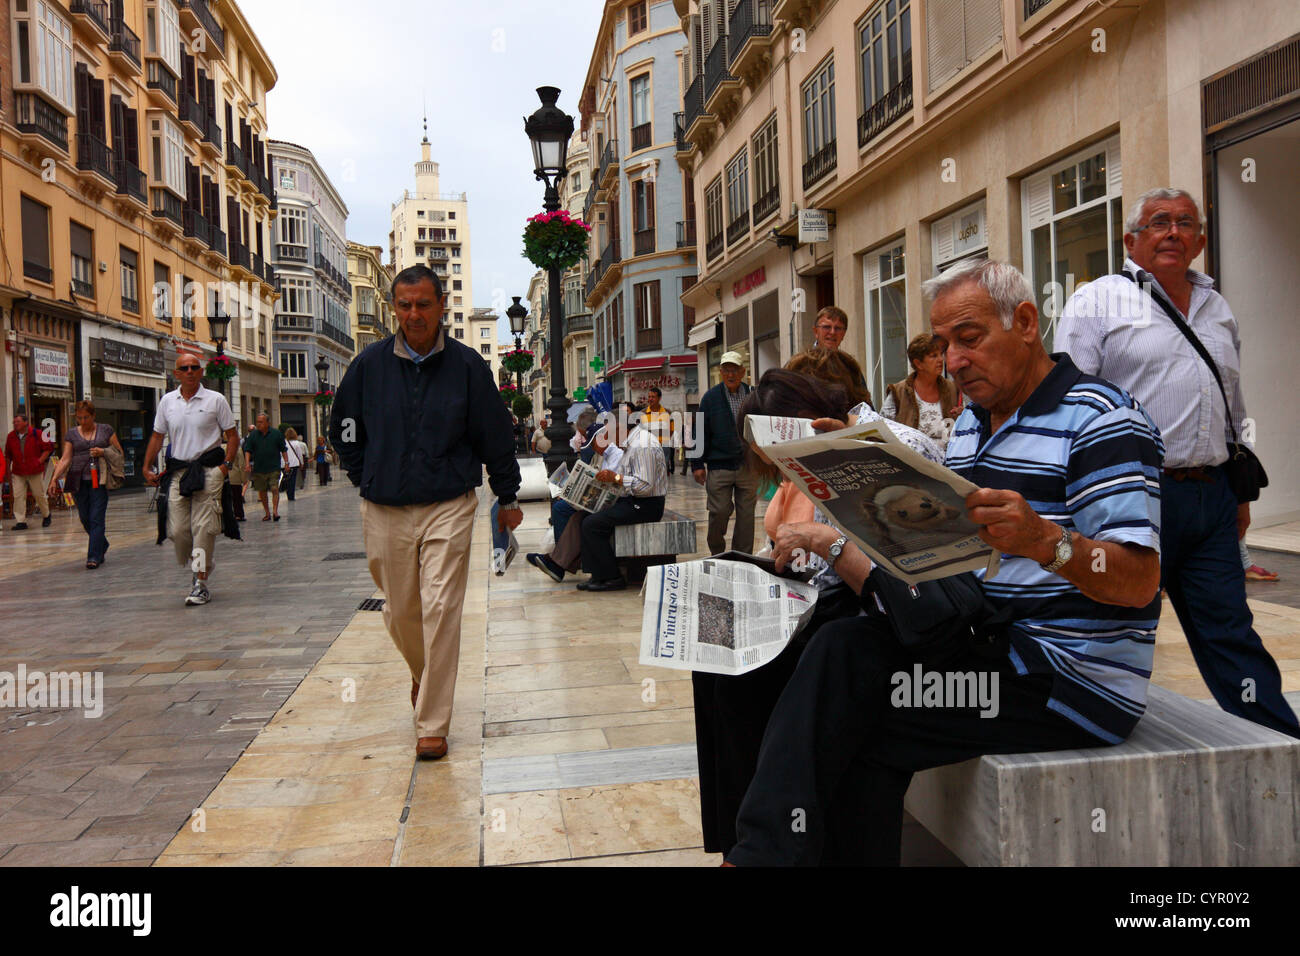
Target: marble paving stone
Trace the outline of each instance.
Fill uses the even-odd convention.
[[[560,794],[572,857],[576,858],[634,853],[643,851],[694,848],[702,845],[698,788],[691,779],[666,779],[615,786],[566,789]]]
[[[525,792],[491,795],[485,798],[483,806],[483,857],[485,865],[506,865],[530,861],[563,858],[570,856],[564,818],[558,791],[544,792]]]
[[[522,691],[583,687],[612,684],[628,680],[628,672],[620,659],[609,660],[585,660],[489,668],[485,685],[488,694],[506,694]]]
[[[641,852],[637,853],[594,856],[568,860],[556,860],[520,865],[538,867],[692,867],[718,867],[721,861],[721,854],[707,854],[700,846],[692,848]]]
[[[687,745],[676,745],[500,758],[483,761],[483,792],[487,794],[527,790],[541,790],[668,779],[693,775],[697,769],[694,743]]]
[[[535,733],[543,733],[602,728],[669,723],[692,719],[693,707],[679,707],[662,710],[627,713],[601,714],[567,717],[495,722],[485,725],[485,736],[490,737]]]
[[[485,720],[489,722],[568,716],[575,713],[586,714],[622,713],[683,707],[694,699],[690,680],[659,681],[654,702],[645,702],[640,684],[617,684],[555,690],[546,690],[487,695]]]
[[[497,758],[533,755],[556,754],[565,752],[605,750],[609,748],[604,731],[597,729],[547,733],[521,734],[510,736],[485,738],[483,742],[483,758],[487,760]]]

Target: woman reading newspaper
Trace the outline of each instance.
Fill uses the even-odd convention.
[[[753,776],[766,724],[810,637],[828,620],[860,614],[859,593],[871,566],[867,556],[828,522],[824,515],[788,482],[782,482],[765,515],[765,526],[777,561],[815,572],[811,582],[820,591],[814,614],[777,658],[753,672],[736,676],[692,672],[705,852],[727,852],[736,843],[735,822],[738,809]],[[768,370],[739,408],[738,428],[745,435],[745,417],[755,415],[812,419],[818,431],[830,431],[881,417],[864,402],[852,407],[857,385],[847,380],[833,360],[836,353],[821,349],[819,359],[797,356],[789,363],[804,373],[783,369]],[[931,440],[917,430],[889,423],[900,439],[929,459],[942,464],[942,454]],[[763,479],[774,484],[782,479],[779,470],[751,443],[750,464]],[[831,547],[839,543],[842,550],[833,558]],[[845,844],[829,840],[827,848]]]

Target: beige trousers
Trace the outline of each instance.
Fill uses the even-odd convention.
[[[450,726],[459,656],[461,618],[468,576],[468,562],[477,497],[473,490],[457,498],[439,503],[405,506],[385,506],[362,500],[361,507],[366,552],[372,577],[385,596],[383,618],[389,633],[420,688],[416,705],[415,722],[418,737],[446,737]]]
[[[220,467],[206,469],[204,488],[187,498],[180,495],[180,483],[186,471],[180,471],[170,483],[168,494],[167,532],[174,546],[178,563],[191,567],[194,572],[211,572],[214,564],[214,548],[216,537],[221,531],[221,497],[224,480]]]
[[[757,477],[750,469],[726,470],[708,468],[706,482],[708,520],[707,541],[711,554],[719,554],[726,550],[726,532],[733,510],[734,500],[735,522],[732,537],[732,550],[753,554],[757,483]]]
[[[14,473],[9,476],[13,492],[13,510],[15,523],[25,522],[27,512],[26,498],[29,490],[34,498],[39,513],[44,517],[49,516],[50,511],[44,473],[29,475],[21,475]]]

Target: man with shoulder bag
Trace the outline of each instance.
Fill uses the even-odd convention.
[[[1168,450],[1160,480],[1162,511],[1162,585],[1172,602],[1203,680],[1223,710],[1294,737],[1300,737],[1300,723],[1282,695],[1280,670],[1253,628],[1239,546],[1250,522],[1250,504],[1268,482],[1261,464],[1241,438],[1246,414],[1240,379],[1240,341],[1237,320],[1209,277],[1188,267],[1205,247],[1204,222],[1197,202],[1185,189],[1154,189],[1138,197],[1126,221],[1124,240],[1128,255],[1121,274],[1095,280],[1073,294],[1062,312],[1057,341],[1081,369],[1116,382],[1136,396],[1158,425]]]

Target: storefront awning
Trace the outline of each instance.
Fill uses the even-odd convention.
[[[670,356],[669,363],[669,367],[693,367],[697,365],[698,361],[698,355],[693,354],[681,355]]]
[[[716,335],[719,316],[715,316],[697,323],[689,331],[687,344],[691,347],[697,347],[711,341]]]
[[[165,376],[125,370],[104,366],[102,370],[105,381],[119,385],[151,389],[166,389],[166,381]]]
[[[31,394],[33,398],[50,399],[66,401],[71,401],[74,397],[71,389],[57,387],[46,385],[33,386]]]
[[[656,357],[638,358],[626,359],[622,364],[622,372],[646,371],[661,368],[664,364],[665,360],[665,356],[658,356]]]

